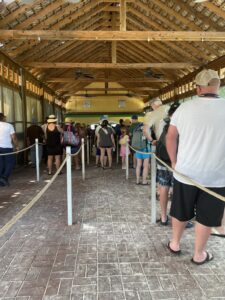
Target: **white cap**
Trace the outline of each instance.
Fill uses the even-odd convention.
[[[208,86],[210,81],[213,79],[220,79],[217,71],[210,69],[205,69],[203,70],[199,73],[196,75],[195,80],[196,85],[204,86]]]

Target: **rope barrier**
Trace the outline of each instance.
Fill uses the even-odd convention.
[[[13,152],[8,153],[4,153],[0,154],[0,156],[13,155],[18,153],[23,152],[35,146],[35,144],[32,145],[26,148]]]
[[[73,157],[76,156],[81,152],[82,148],[82,146],[80,146],[80,147],[76,153],[74,154],[69,154]]]
[[[209,194],[222,201],[225,202],[225,197],[203,186],[197,182],[181,173],[173,169],[159,158],[158,158],[154,152],[145,152],[137,150],[130,145],[128,146],[134,151],[141,154],[147,154],[154,155],[154,156],[156,159],[158,161],[172,172],[180,176],[184,179],[188,181],[190,183],[194,185],[203,191],[208,193]]]
[[[20,211],[8,222],[0,229],[0,237],[4,235],[17,221],[23,217],[23,215],[27,213],[30,209],[42,196],[45,193],[55,180],[58,175],[61,171],[65,164],[67,160],[67,156],[64,161],[62,163],[60,167],[57,171],[52,178],[38,194]]]

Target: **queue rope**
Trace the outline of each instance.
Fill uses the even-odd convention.
[[[71,154],[70,153],[71,157],[77,156],[81,151],[82,150],[82,146],[80,146],[80,147],[76,153],[75,154]]]
[[[197,182],[181,173],[175,170],[159,158],[158,158],[154,152],[146,152],[140,151],[134,148],[130,145],[128,144],[129,147],[134,151],[141,154],[148,154],[153,155],[156,159],[158,161],[172,172],[175,173],[183,178],[193,185],[197,187],[203,191],[207,193],[224,202],[225,202],[225,197],[203,186]]]
[[[1,153],[0,156],[4,156],[17,154],[18,153],[23,152],[35,146],[35,144],[32,145],[17,151],[8,153]]]
[[[32,207],[42,196],[48,189],[52,184],[54,182],[58,175],[61,171],[65,164],[67,160],[67,157],[66,157],[57,171],[52,178],[44,187],[29,203],[20,211],[8,222],[0,229],[0,237],[4,235],[11,227],[29,211]]]

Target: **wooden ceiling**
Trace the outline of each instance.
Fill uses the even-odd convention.
[[[62,0],[50,0],[40,1],[36,0],[27,5],[20,1],[14,1],[5,6],[0,6],[0,50],[15,61],[26,68],[37,78],[62,95],[81,94],[91,82],[104,82],[105,86],[102,90],[96,89],[97,94],[106,91],[110,92],[109,82],[116,82],[120,84],[122,89],[139,93],[152,97],[159,91],[167,86],[175,83],[192,72],[223,56],[222,62],[225,67],[225,0],[211,0],[200,3],[190,0],[102,0],[82,0],[75,4]]]

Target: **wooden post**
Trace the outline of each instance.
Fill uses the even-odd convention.
[[[126,0],[120,0],[120,31],[126,31]]]

